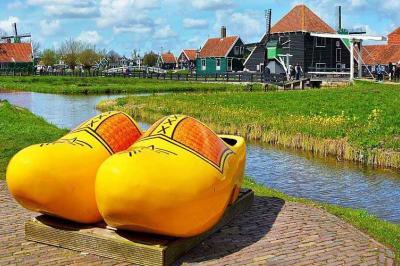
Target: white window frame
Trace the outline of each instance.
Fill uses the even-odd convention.
[[[233,59],[232,58],[228,58],[227,61],[227,69],[228,71],[232,71],[233,69]]]
[[[320,71],[321,70],[326,69],[326,63],[316,63],[316,71]]]
[[[290,49],[291,39],[290,41],[290,36],[289,36],[281,35],[283,36],[279,36],[279,44],[281,44],[283,49]],[[285,44],[284,46],[282,45]]]
[[[342,49],[340,48],[336,48],[336,61],[337,63],[342,62]],[[340,52],[339,54],[337,53]]]
[[[206,70],[206,59],[201,59],[201,70],[204,70],[202,71]]]
[[[216,63],[216,70],[219,71],[221,70],[221,58],[217,58],[215,59]]]
[[[234,55],[236,56],[240,55],[240,47],[238,46],[234,46]]]
[[[325,48],[326,46],[326,40],[328,39],[321,37],[315,37],[315,47],[320,48]],[[323,40],[323,44],[319,44],[318,40]]]

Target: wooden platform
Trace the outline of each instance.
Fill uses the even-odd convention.
[[[107,228],[105,224],[100,224],[93,226],[86,226],[43,215],[34,218],[25,224],[25,235],[27,240],[87,253],[131,263],[138,265],[168,265],[174,262],[182,255],[197,245],[209,236],[231,221],[234,217],[239,215],[249,209],[252,204],[254,197],[254,192],[250,190],[242,190],[238,200],[228,208],[220,221],[215,227],[199,236],[188,238],[172,238],[147,234],[129,232],[117,231]]]

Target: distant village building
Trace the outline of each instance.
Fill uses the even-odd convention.
[[[297,5],[271,28],[270,36],[265,48],[266,52],[258,53],[254,48],[244,63],[245,67],[248,71],[261,72],[265,68],[264,63],[268,61],[268,67],[271,73],[285,73],[290,65],[294,66],[299,63],[304,72],[315,71],[324,71],[329,69],[333,71],[339,71],[344,68],[348,68],[350,64],[350,52],[344,41],[340,39],[313,37],[310,33],[330,33],[334,34],[338,33],[305,5]],[[266,33],[261,40],[261,43],[266,37]],[[264,55],[267,60],[259,57]]]
[[[178,59],[179,68],[182,69],[186,69],[191,70],[195,69],[196,64],[197,50],[195,49],[183,49]]]
[[[362,51],[363,61],[365,65],[374,67],[375,65],[379,64],[387,66],[390,63],[395,64],[400,62],[400,27],[388,35],[388,43],[384,45],[364,45]]]
[[[177,69],[177,60],[173,53],[169,52],[168,52],[160,55],[158,59],[157,64],[159,67],[160,68],[167,70]]]
[[[31,43],[0,43],[0,69],[6,69],[23,68],[27,69],[33,67],[33,56],[32,47]]]
[[[243,71],[244,48],[244,44],[239,36],[226,36],[226,28],[222,26],[221,31],[221,36],[218,38],[212,38],[208,39],[200,51],[197,57],[196,62],[196,68],[197,74],[214,74],[230,72],[235,71]]]

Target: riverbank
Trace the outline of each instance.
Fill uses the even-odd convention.
[[[275,92],[264,93],[258,92],[239,92],[231,93],[227,92],[192,94],[174,94],[143,97],[130,97],[102,102],[97,106],[102,110],[117,109],[127,111],[140,121],[153,122],[165,115],[177,113],[184,113],[195,117],[203,121],[216,131],[221,133],[242,135],[248,139],[309,151],[322,156],[334,156],[341,160],[346,160],[378,166],[400,168],[400,86],[396,85],[377,84],[366,82],[358,82],[354,85],[342,88],[315,90]]]
[[[66,130],[60,129],[55,126],[48,123],[45,120],[34,115],[25,109],[16,107],[11,105],[5,101],[0,101],[0,179],[4,179],[7,165],[12,156],[20,150],[32,144],[51,141],[57,139],[67,132]]]
[[[47,142],[55,140],[67,132],[47,123],[47,122],[24,109],[15,107],[4,101],[0,102],[0,113],[5,115],[0,115],[0,128],[1,130],[0,139],[3,144],[0,149],[0,177],[4,177],[6,166],[11,156],[21,149],[34,143]],[[364,211],[350,209],[328,204],[319,203],[304,199],[292,197],[253,182],[250,178],[246,178],[244,186],[253,189],[258,197],[264,197],[277,198],[287,202],[293,202],[301,204],[326,211],[342,219],[355,227],[371,236],[378,241],[383,244],[390,247],[395,251],[397,258],[400,258],[400,225],[392,224],[379,219],[371,215]],[[314,210],[310,209],[311,214]]]
[[[25,91],[47,93],[70,94],[123,94],[128,93],[132,94],[139,93],[152,93],[175,92],[196,92],[238,90],[243,90],[244,86],[239,84],[211,83],[176,81],[149,79],[130,78],[118,77],[72,77],[50,76],[24,76],[18,77],[0,76],[0,91],[5,90]]]

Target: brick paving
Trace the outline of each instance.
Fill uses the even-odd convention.
[[[190,265],[194,264],[209,265],[345,265],[394,265],[394,253],[390,250],[336,217],[319,209],[296,203],[286,202],[276,198],[256,197],[252,208],[242,216],[223,228],[179,260],[176,264]],[[128,265],[117,261],[26,241],[24,237],[24,222],[34,215],[16,204],[9,194],[4,181],[0,181],[0,265],[68,265],[72,264],[83,265]]]

